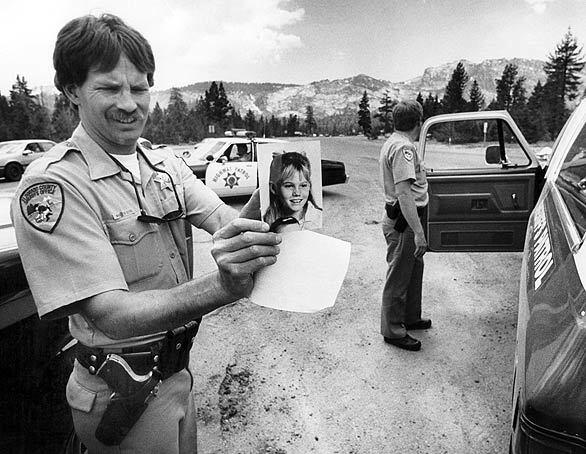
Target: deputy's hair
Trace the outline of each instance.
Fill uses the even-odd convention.
[[[123,52],[139,71],[146,73],[149,86],[153,87],[154,81],[155,62],[150,44],[139,32],[126,24],[117,16],[110,14],[103,14],[98,17],[91,15],[82,16],[68,22],[59,32],[57,38],[53,55],[53,64],[56,71],[54,81],[56,88],[63,92],[65,87],[72,85],[80,85],[84,83],[90,70],[94,68],[100,71],[111,71],[116,65]]]
[[[409,100],[407,101],[401,101],[394,107],[392,112],[394,125],[395,129],[399,131],[409,131],[415,127],[423,119],[423,109],[420,103],[414,100]]]

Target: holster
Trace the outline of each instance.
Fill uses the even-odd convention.
[[[404,232],[408,225],[408,223],[401,210],[401,208],[398,199],[394,204],[388,203],[385,204],[385,210],[388,217],[392,220],[396,220],[394,227],[395,230],[400,233]],[[417,212],[419,217],[425,216],[424,215],[426,207],[417,207]]]
[[[95,374],[103,379],[113,391],[106,409],[96,429],[95,436],[102,443],[109,446],[119,445],[136,423],[147,407],[149,400],[157,395],[158,387],[162,380],[183,369],[188,367],[190,351],[193,340],[198,330],[200,319],[168,332],[163,342],[159,342],[151,346],[151,351],[142,353],[108,353]],[[130,366],[129,361],[141,364],[148,362],[151,357],[152,365],[149,372],[143,375],[139,374]],[[84,365],[89,363],[81,357],[77,357]],[[95,357],[101,356],[97,353]]]
[[[152,371],[146,375],[137,375],[123,358],[115,354],[109,354],[96,374],[102,378],[113,391],[106,409],[95,432],[96,439],[108,446],[119,445],[138,420],[146,408],[150,399],[156,395],[161,378],[159,371]]]

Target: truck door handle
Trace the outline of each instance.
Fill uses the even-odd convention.
[[[519,209],[520,208],[518,202],[516,193],[512,193],[511,195],[513,206],[515,209]]]

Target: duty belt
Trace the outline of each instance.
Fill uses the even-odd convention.
[[[145,375],[152,371],[160,372],[162,381],[189,366],[190,350],[193,344],[193,340],[198,331],[201,320],[200,318],[178,328],[167,332],[164,339],[152,343],[134,347],[118,348],[103,348],[89,347],[79,343],[76,348],[76,360],[88,370],[90,374],[95,375],[105,361],[108,354],[115,353],[124,359],[136,374]]]

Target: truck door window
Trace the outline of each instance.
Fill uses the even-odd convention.
[[[442,170],[502,168],[504,162],[509,167],[520,167],[529,165],[531,161],[527,153],[523,150],[516,137],[505,121],[493,119],[491,120],[465,120],[441,123],[432,125],[427,132],[424,161],[428,171]],[[486,150],[490,147],[497,147],[504,161],[488,164],[486,160]]]
[[[556,185],[560,192],[581,236],[586,233],[586,125],[584,125],[568,152],[556,181]]]

